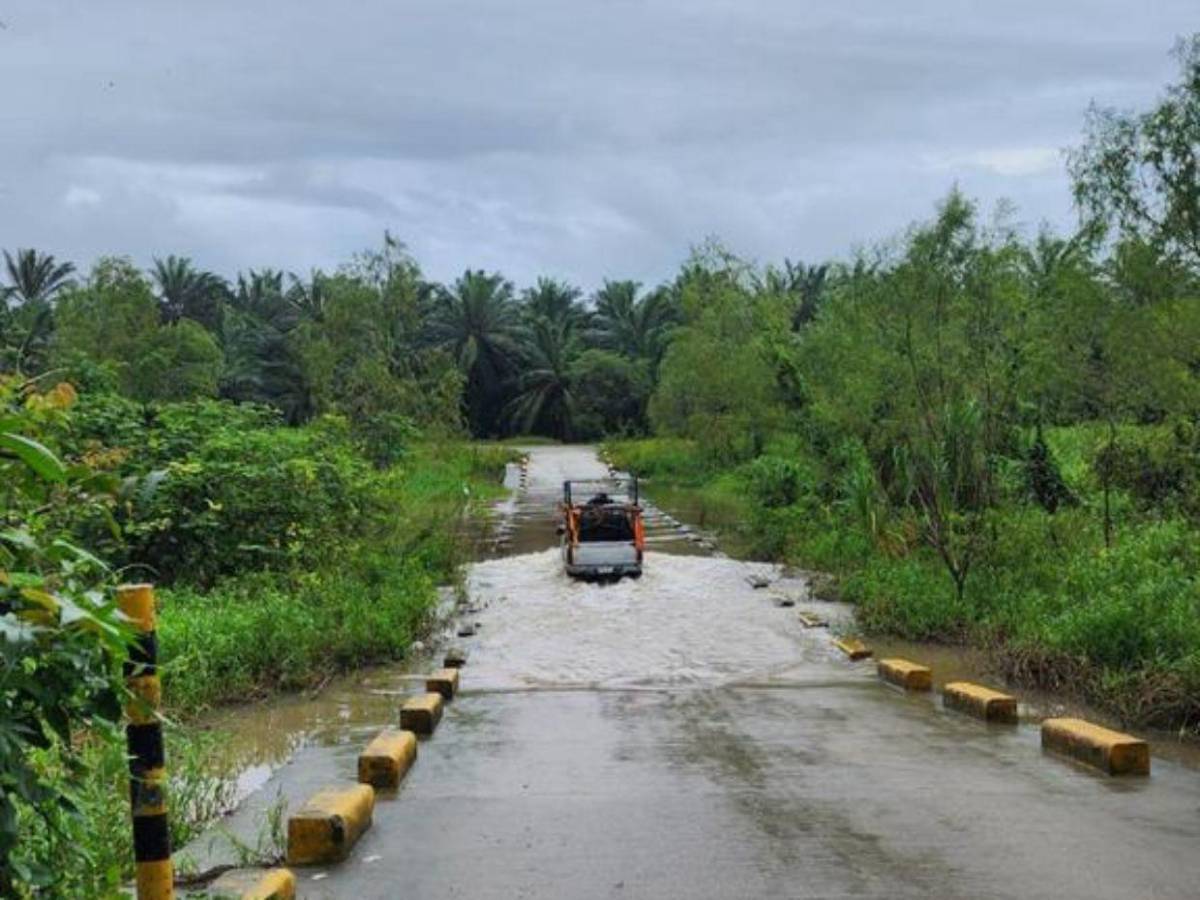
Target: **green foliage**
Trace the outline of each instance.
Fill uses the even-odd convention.
[[[55,312],[56,331],[54,340],[56,357],[61,363],[80,355],[110,368],[116,373],[123,390],[132,395],[140,383],[140,374],[136,365],[139,355],[152,339],[159,327],[158,307],[149,282],[128,260],[107,258],[97,262],[85,283],[63,291]]]
[[[158,298],[162,320],[168,323],[178,322],[185,319],[197,323],[214,335],[221,330],[222,306],[228,294],[228,285],[214,273],[197,270],[189,259],[171,256],[165,260],[155,259],[151,276],[158,290]]]
[[[516,395],[505,409],[515,430],[520,434],[536,431],[561,439],[570,439],[575,432],[577,407],[572,374],[572,363],[579,350],[573,327],[569,319],[553,320],[537,317],[530,326],[529,363],[517,378]]]
[[[649,404],[649,417],[657,432],[696,439],[715,462],[730,464],[747,460],[761,451],[769,433],[780,425],[785,412],[777,388],[776,376],[761,334],[771,326],[774,309],[769,299],[759,302],[728,272],[701,269],[682,277],[679,289],[685,313],[685,324],[679,327],[661,365],[660,380]]]
[[[15,853],[22,820],[33,816],[46,825],[80,815],[80,802],[74,791],[88,769],[73,743],[76,729],[89,726],[101,733],[110,732],[120,715],[121,685],[119,663],[125,658],[126,634],[109,591],[109,570],[100,560],[75,544],[63,525],[78,508],[98,504],[95,494],[106,486],[85,466],[66,466],[43,441],[75,396],[66,384],[42,395],[24,390],[11,378],[0,378],[0,577],[0,892],[10,896],[16,884],[43,885],[53,882],[56,870],[47,861]],[[56,777],[38,763],[47,754],[54,756],[66,777]]]
[[[520,352],[519,311],[513,297],[513,286],[499,274],[468,270],[451,286],[439,291],[428,322],[429,340],[452,355],[466,379],[465,403],[471,432],[476,436],[489,436],[499,432],[505,382],[515,371]]]
[[[505,448],[429,442],[405,419],[388,439],[405,443],[400,461],[378,468],[364,453],[363,436],[338,417],[325,417],[301,428],[288,428],[271,407],[213,401],[146,405],[113,394],[77,399],[69,384],[39,394],[7,378],[0,425],[0,705],[0,881],[7,895],[111,896],[129,876],[131,864],[121,735],[116,731],[126,633],[109,599],[110,569],[81,548],[74,535],[88,537],[114,561],[177,584],[163,591],[158,631],[166,696],[171,712],[187,713],[271,690],[314,684],[333,671],[403,656],[436,599],[435,585],[452,580],[470,539],[463,511],[499,491],[499,475],[515,453]],[[212,750],[194,751],[198,737],[184,732],[171,738],[172,826],[179,843],[225,807],[230,783],[206,761]]]
[[[1137,115],[1094,107],[1090,112],[1085,143],[1072,154],[1070,165],[1076,201],[1099,227],[1115,226],[1124,234],[1143,238],[1155,248],[1196,268],[1200,262],[1200,113],[1200,34],[1178,43],[1176,53],[1180,66],[1179,79],[1152,110]]]
[[[575,402],[574,428],[580,437],[590,439],[611,435],[635,433],[644,427],[645,409],[651,387],[649,375],[642,363],[609,351],[589,348],[578,355],[570,369],[571,392]]]
[[[77,370],[97,366],[108,371],[119,390],[140,401],[188,399],[216,394],[224,357],[214,337],[199,323],[186,319],[160,326],[158,305],[148,280],[126,261],[111,259],[99,262],[86,283],[65,291],[56,310],[55,354],[57,363],[74,377]]]
[[[59,746],[33,753],[31,762],[48,781],[72,783],[73,810],[48,809],[45,815],[23,807],[18,818],[21,839],[16,852],[18,864],[25,871],[47,873],[41,884],[27,879],[17,885],[14,897],[122,898],[133,873],[133,846],[128,807],[128,763],[122,734],[89,734],[80,739],[76,750],[80,768],[88,773],[86,778],[74,778]],[[165,747],[170,775],[170,822],[172,846],[179,847],[196,837],[209,822],[231,809],[237,789],[222,751],[223,734],[190,730],[167,722],[165,726]]]
[[[214,337],[199,324],[189,319],[182,319],[176,323],[159,327],[138,355],[136,380],[130,391],[130,396],[143,401],[174,401],[216,396],[223,364],[223,354]]]
[[[795,505],[800,498],[803,489],[802,483],[811,481],[811,473],[805,472],[796,460],[774,456],[764,455],[754,460],[745,467],[744,471],[755,501],[764,508],[771,509]]]
[[[270,690],[310,687],[334,672],[402,656],[435,599],[433,578],[416,557],[389,560],[378,552],[343,559],[340,567],[288,577],[264,573],[232,579],[207,592],[186,588],[165,592],[160,644],[164,660],[164,687],[174,708],[186,713],[221,702],[244,701]]]

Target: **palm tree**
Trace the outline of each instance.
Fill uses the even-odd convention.
[[[810,265],[785,259],[783,269],[769,268],[759,286],[763,291],[793,298],[792,327],[798,331],[814,319],[824,298],[829,270],[829,264]]]
[[[325,285],[326,277],[321,271],[315,269],[311,271],[309,280],[306,282],[293,273],[289,273],[288,278],[291,283],[284,298],[291,304],[304,321],[323,322],[328,298],[328,292]]]
[[[595,297],[596,309],[595,316],[596,328],[595,335],[599,343],[632,359],[646,362],[652,372],[656,370],[669,342],[671,329],[679,322],[678,307],[670,290],[661,288],[638,298],[640,284],[632,281],[606,281]]]
[[[47,349],[53,326],[53,302],[56,295],[71,283],[70,277],[76,268],[71,262],[58,263],[52,254],[40,254],[34,249],[18,249],[15,259],[8,251],[4,251],[5,264],[10,284],[0,287],[0,347],[3,351],[0,361],[0,367],[22,374],[31,363],[36,368]]]
[[[1031,246],[1021,246],[1021,267],[1036,296],[1044,298],[1053,293],[1062,274],[1071,271],[1085,271],[1088,263],[1086,247],[1083,242],[1086,235],[1078,235],[1070,239],[1062,239],[1046,229],[1042,229]]]
[[[521,356],[519,310],[513,298],[513,286],[499,274],[468,270],[449,288],[439,289],[427,326],[427,338],[429,342],[450,352],[466,377],[466,403],[469,421],[474,435],[482,436],[494,433],[499,423],[499,414],[505,383]]]
[[[75,270],[74,264],[69,262],[58,263],[52,254],[39,254],[35,249],[19,249],[15,259],[8,251],[4,251],[5,263],[10,283],[3,291],[4,300],[15,296],[20,304],[29,303],[50,302],[59,291],[70,283],[70,276]]]
[[[566,440],[573,436],[576,403],[570,387],[570,372],[579,348],[571,323],[565,319],[557,321],[538,317],[530,327],[527,365],[517,378],[517,396],[505,407],[508,420],[516,432],[528,434],[535,431]]]
[[[165,260],[155,258],[151,276],[158,289],[160,312],[164,322],[172,323],[186,317],[199,323],[212,332],[219,332],[222,299],[229,291],[223,279],[213,273],[196,269],[190,259],[171,255]]]
[[[583,324],[587,317],[587,312],[579,301],[581,292],[578,288],[554,279],[539,277],[535,286],[524,291],[522,297],[523,311],[530,322],[540,319],[557,323],[565,322],[574,327]]]
[[[224,340],[227,358],[226,371],[222,391],[229,398],[268,403],[281,410],[289,422],[296,423],[308,418],[313,412],[312,396],[300,358],[289,336],[298,323],[298,312],[284,297],[282,272],[266,269],[238,276],[237,289],[232,295],[224,324]]]

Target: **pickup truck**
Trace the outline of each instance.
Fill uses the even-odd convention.
[[[641,577],[645,543],[644,526],[638,499],[637,478],[624,481],[616,479],[565,480],[559,529],[565,570],[570,576],[594,579],[617,579],[623,576]]]

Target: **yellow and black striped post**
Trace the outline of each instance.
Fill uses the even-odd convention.
[[[136,868],[137,900],[170,900],[173,896],[173,872],[167,814],[164,746],[159,711],[161,704],[161,686],[157,670],[157,644],[154,588],[149,584],[129,584],[118,587],[119,608],[131,621],[138,634],[123,672],[132,697],[126,711],[129,720],[126,731],[130,776],[130,792]]]

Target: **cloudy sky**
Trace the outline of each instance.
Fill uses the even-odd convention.
[[[672,273],[691,245],[712,234],[753,260],[826,258],[886,237],[930,210],[955,181],[987,205],[1011,198],[1022,222],[1069,225],[1073,217],[1060,151],[1077,140],[1088,103],[1136,107],[1152,100],[1175,71],[1168,52],[1177,36],[1200,27],[1195,0],[608,0],[325,0],[0,0],[0,247],[33,246],[85,263],[102,254],[128,254],[140,263],[174,252],[227,275],[243,267],[330,268],[390,230],[405,241],[432,277],[450,278],[468,266],[500,269],[522,283],[544,273],[594,287],[605,275],[655,281]]]

